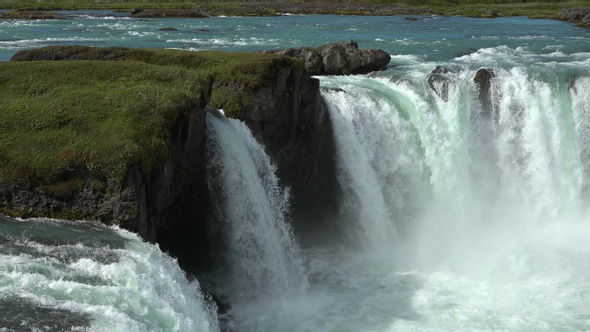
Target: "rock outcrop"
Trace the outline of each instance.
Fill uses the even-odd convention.
[[[177,257],[181,266],[188,272],[207,262],[209,248],[207,226],[211,212],[206,179],[206,136],[205,106],[210,104],[217,108],[227,108],[226,114],[244,121],[266,148],[267,152],[275,162],[281,183],[290,187],[293,201],[292,212],[295,219],[301,221],[321,219],[321,213],[337,212],[337,186],[335,174],[333,134],[327,108],[320,94],[319,81],[304,70],[301,62],[285,56],[259,55],[265,61],[255,61],[257,66],[264,62],[263,67],[238,67],[246,71],[255,70],[256,75],[246,73],[246,79],[240,80],[232,75],[209,77],[208,87],[199,104],[180,110],[174,124],[166,133],[169,158],[146,173],[140,165],[130,167],[123,182],[107,190],[94,190],[92,176],[82,168],[86,175],[83,186],[66,199],[51,196],[32,187],[0,187],[1,210],[8,214],[26,216],[51,216],[77,219],[76,211],[83,211],[80,215],[110,223],[118,223],[123,227],[138,233],[145,239],[159,243],[162,249]],[[167,57],[188,67],[203,61],[192,59],[196,52],[141,50],[119,48],[53,47],[17,53],[12,59],[21,61],[42,60],[132,60],[158,64],[165,63]],[[68,211],[62,216],[51,212],[59,210]],[[254,85],[252,77],[263,80]]]
[[[562,10],[559,15],[561,19],[579,23],[590,27],[590,7],[580,7],[578,8],[571,8]]]
[[[428,83],[431,88],[439,97],[445,101],[448,101],[449,95],[449,88],[452,81],[445,75],[449,73],[449,69],[439,66],[432,70],[430,75],[428,79]]]
[[[294,57],[300,59],[304,62],[306,70],[314,75],[332,75],[363,74],[375,71],[386,69],[391,57],[388,53],[382,50],[374,49],[369,49],[361,50],[356,42],[351,41],[327,44],[314,48],[306,47],[274,51],[268,51],[266,52]]]
[[[490,118],[492,111],[492,105],[490,92],[491,86],[491,80],[495,75],[492,69],[480,68],[476,73],[474,77],[474,82],[478,85],[479,89],[479,99],[481,106],[482,111],[482,115],[486,118]]]

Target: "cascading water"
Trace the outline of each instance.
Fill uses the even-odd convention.
[[[306,280],[301,263],[300,251],[286,218],[289,206],[289,191],[285,188],[281,187],[275,174],[276,169],[262,147],[243,123],[238,120],[207,114],[210,159],[209,163],[210,175],[210,189],[215,197],[219,221],[223,223],[222,230],[226,239],[227,257],[231,271],[234,295],[251,299],[264,295],[280,295],[303,290],[306,284]]]
[[[420,279],[410,306],[419,319],[391,319],[382,330],[498,330],[587,330],[590,326],[587,314],[590,287],[587,277],[590,267],[584,262],[590,258],[587,192],[589,155],[588,144],[590,87],[587,73],[551,63],[529,67],[497,64],[482,101],[479,85],[474,82],[478,63],[472,55],[447,64],[451,69],[440,84],[429,87],[428,81],[433,64],[415,64],[402,78],[336,77],[322,78],[323,94],[329,105],[338,149],[340,181],[345,190],[344,219],[358,230],[356,237],[369,243],[386,242],[393,271],[413,271]]]
[[[86,222],[71,222],[43,220],[16,221],[0,217],[0,331],[197,331],[202,332],[219,331],[215,309],[205,302],[196,281],[189,283],[175,261],[163,253],[155,246],[141,242],[137,236],[125,231]]]
[[[346,229],[349,241],[339,241],[341,231],[301,234],[307,240],[300,253],[286,224],[287,195],[276,183],[273,167],[241,123],[209,117],[210,152],[214,152],[211,172],[220,221],[230,269],[198,277],[214,291],[230,296],[230,315],[236,331],[590,331],[590,234],[588,218],[590,191],[590,38],[587,30],[566,22],[501,16],[492,20],[461,17],[423,16],[411,21],[402,16],[294,15],[290,16],[189,19],[173,19],[178,31],[157,30],[170,25],[169,19],[132,20],[110,12],[92,12],[72,20],[5,20],[0,23],[0,60],[7,61],[16,50],[74,42],[98,46],[155,47],[248,51],[319,45],[353,38],[363,48],[380,48],[394,54],[388,70],[368,76],[320,77],[330,109],[337,145],[338,175],[343,191],[341,217],[333,223]],[[78,236],[98,237],[92,230],[55,233],[55,239],[76,238],[73,242],[53,244],[43,237],[30,238],[30,231],[46,231],[48,223],[23,224],[30,228],[22,237],[0,223],[0,331],[25,329],[110,331],[217,330],[215,315],[202,301],[195,284],[188,284],[170,259],[123,231],[124,243],[90,245]],[[482,95],[473,77],[482,66],[495,72]],[[445,67],[434,81],[429,82],[430,72],[439,65]],[[55,229],[76,229],[77,223]],[[297,296],[289,289],[307,289]],[[195,29],[207,31],[195,37]]]

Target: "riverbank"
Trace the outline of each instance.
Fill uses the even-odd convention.
[[[182,9],[186,12],[187,17],[195,17],[195,11],[199,11],[204,16],[269,16],[291,14],[328,14],[351,15],[375,15],[379,16],[392,15],[459,15],[473,17],[524,16],[535,18],[563,19],[562,10],[581,7],[590,7],[590,1],[564,2],[541,2],[529,3],[521,2],[497,4],[493,3],[473,3],[463,2],[445,3],[425,1],[413,5],[402,3],[391,4],[369,3],[335,3],[331,2],[313,3],[251,3],[247,2],[231,3],[196,3],[170,0],[165,2],[136,1],[132,2],[103,1],[99,3],[85,0],[67,1],[26,1],[0,0],[0,8],[11,9],[17,9],[21,11],[47,11],[91,9],[118,10],[131,13],[135,8],[148,9],[153,17],[159,17],[172,9],[179,10],[173,17],[183,16]],[[147,17],[146,13],[138,13],[133,14],[138,16]],[[29,14],[22,12],[22,18],[28,18]],[[19,17],[18,13],[13,13],[11,17]]]

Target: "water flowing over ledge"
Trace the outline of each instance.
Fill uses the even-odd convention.
[[[392,56],[394,65],[384,72],[367,76],[321,77],[323,99],[319,97],[320,82],[304,74],[300,65],[290,59],[243,54],[235,57],[213,52],[199,60],[217,67],[216,71],[195,73],[189,68],[199,55],[168,51],[100,50],[104,56],[133,56],[135,61],[34,64],[36,73],[53,70],[62,87],[84,75],[58,76],[66,68],[86,68],[105,87],[143,97],[121,109],[161,110],[178,111],[163,136],[168,140],[170,155],[156,154],[165,164],[154,164],[154,174],[136,166],[125,180],[137,184],[114,201],[146,199],[150,217],[129,226],[158,241],[163,249],[176,255],[184,269],[197,272],[199,283],[230,300],[221,328],[256,331],[405,331],[588,330],[590,235],[587,218],[589,97],[587,37],[571,26],[556,22],[505,19],[482,21],[453,18],[424,18],[415,26],[430,30],[426,39],[396,36],[385,28],[401,25],[395,18],[370,19],[375,25],[338,25],[337,32],[356,30],[383,45],[399,44],[403,52]],[[37,272],[48,272],[40,265],[96,267],[98,271],[121,268],[133,275],[136,268],[146,271],[137,283],[149,290],[139,296],[147,306],[119,309],[137,302],[120,300],[117,317],[127,327],[144,320],[169,329],[179,326],[191,327],[191,319],[209,312],[196,288],[171,290],[195,299],[196,312],[170,304],[170,297],[149,283],[158,273],[148,269],[160,266],[158,253],[126,259],[127,249],[81,249],[79,244],[65,258],[42,241],[35,241],[42,254],[21,244],[16,260],[32,257]],[[54,324],[87,327],[95,314],[51,302],[41,305],[7,296],[0,306],[14,311],[31,309],[63,320]],[[41,102],[52,94],[33,76],[9,72],[22,64],[1,64],[0,91],[15,92],[1,102],[12,102],[26,94]],[[207,157],[224,150],[219,144],[205,143],[217,134],[207,122],[205,109],[221,107],[241,121],[224,127],[225,150],[234,152],[239,162],[206,168]],[[38,116],[13,122],[17,128],[73,127],[82,131],[94,130],[83,118],[69,118],[54,101],[39,108],[57,115],[54,122]],[[209,238],[207,222],[216,214],[226,217],[222,236]],[[212,168],[220,173],[213,185],[222,200],[211,199],[205,187]],[[16,201],[56,209],[55,201],[18,196]],[[215,244],[229,245],[228,237],[244,245],[243,250],[215,252]],[[72,155],[72,149],[54,154],[64,161],[91,158],[93,154]],[[80,183],[64,181],[65,186],[43,188],[66,195]],[[102,279],[82,274],[83,288],[95,289]],[[108,192],[94,181],[84,182],[85,193]],[[161,274],[176,280],[178,268],[170,261]],[[287,186],[294,200],[291,215],[284,210]],[[129,84],[129,77],[149,77],[148,85]],[[142,316],[142,309],[161,308],[152,320]],[[167,66],[156,62],[172,57],[179,66]],[[13,103],[11,107],[26,115],[25,103]],[[311,18],[294,18],[291,22],[316,23]],[[142,213],[122,204],[119,211]],[[49,287],[34,290],[40,294],[56,291]],[[108,100],[102,95],[90,95],[92,101]],[[217,269],[222,259],[235,262]],[[151,123],[134,120],[134,128]],[[72,280],[53,281],[55,285],[69,284]],[[88,173],[72,172],[74,180]],[[218,160],[235,160],[221,153]],[[293,225],[294,238],[287,229],[286,224]],[[251,283],[245,274],[258,275]],[[200,87],[178,83],[199,82]],[[44,148],[52,141],[43,136]],[[16,196],[2,196],[3,203]],[[72,100],[83,103],[82,94]],[[269,214],[272,218],[248,218]],[[75,279],[68,269],[63,275]],[[209,261],[196,262],[209,254]],[[260,24],[278,24],[270,19]],[[99,289],[109,295],[110,287]]]

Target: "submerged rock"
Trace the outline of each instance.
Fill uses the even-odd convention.
[[[336,87],[337,88],[322,87],[322,90],[326,91],[339,92],[346,93],[346,91],[344,89]]]
[[[289,49],[274,51],[266,51],[270,53],[285,55],[301,59],[304,62],[306,70],[315,75],[335,75],[364,74],[374,71],[386,69],[391,57],[388,53],[382,50],[374,49],[361,50],[355,41],[340,42],[323,45],[315,48],[305,47],[294,49]]]

